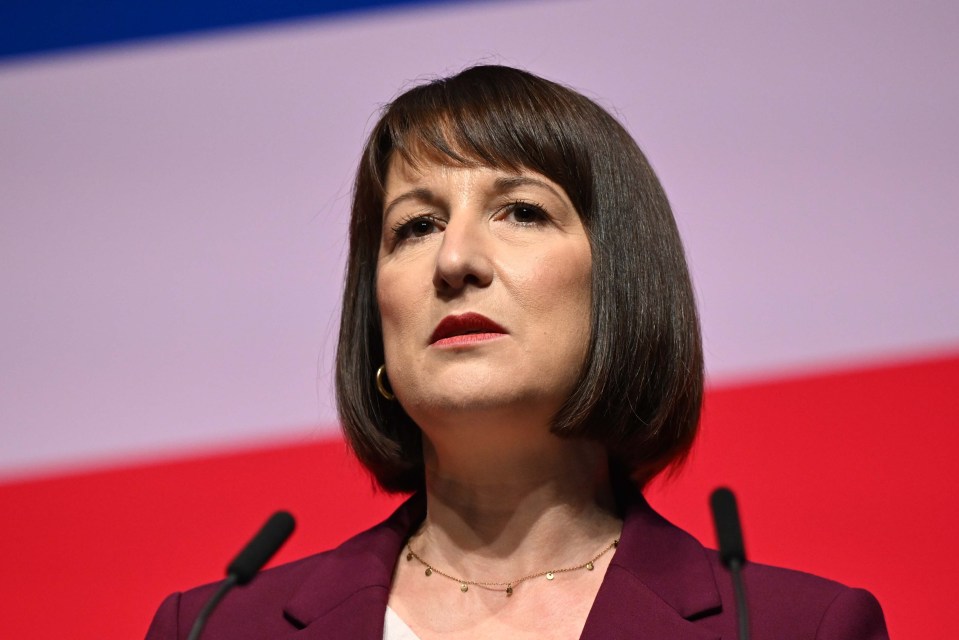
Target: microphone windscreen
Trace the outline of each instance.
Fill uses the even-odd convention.
[[[710,497],[710,502],[713,515],[718,547],[721,561],[728,569],[734,563],[740,566],[746,562],[746,556],[737,504],[734,494],[729,489],[722,487],[715,490]]]
[[[283,511],[278,511],[271,516],[256,535],[234,559],[227,568],[227,576],[234,575],[237,584],[242,585],[247,584],[266,563],[279,549],[292,533],[295,526],[295,520],[290,513]]]

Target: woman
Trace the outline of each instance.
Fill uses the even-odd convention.
[[[350,231],[350,247],[337,362],[337,391],[342,421],[353,450],[384,490],[414,494],[389,520],[328,552],[268,571],[249,587],[231,594],[207,625],[207,638],[299,638],[734,638],[736,625],[731,586],[714,553],[655,514],[639,494],[648,480],[685,457],[696,434],[703,386],[702,353],[698,321],[682,247],[664,192],[639,149],[624,129],[599,106],[574,91],[513,68],[482,66],[409,90],[388,106],[369,138],[356,179]],[[745,571],[754,638],[886,638],[881,611],[872,595],[804,574],[750,564]],[[156,616],[149,638],[184,637],[210,591],[208,587],[169,597]]]

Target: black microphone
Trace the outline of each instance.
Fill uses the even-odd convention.
[[[200,612],[188,636],[188,640],[198,640],[209,616],[229,590],[236,585],[244,585],[250,582],[258,572],[291,535],[295,527],[295,521],[292,515],[284,511],[278,511],[271,516],[259,531],[226,568],[227,577]]]
[[[749,625],[745,594],[741,571],[746,562],[746,556],[737,504],[734,494],[728,488],[720,487],[712,492],[710,499],[721,563],[730,571],[734,588],[738,626],[740,640],[749,640]]]
[[[250,582],[256,574],[279,549],[292,533],[295,527],[295,521],[292,515],[284,511],[274,513],[255,536],[227,567],[227,576],[236,576],[236,585],[244,585]]]

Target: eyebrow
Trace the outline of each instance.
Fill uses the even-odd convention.
[[[504,193],[517,188],[532,186],[547,189],[564,203],[569,199],[547,182],[533,177],[521,175],[497,177],[494,182],[494,191],[498,193]],[[385,206],[382,217],[385,221],[394,207],[406,201],[416,201],[428,204],[437,204],[439,199],[431,190],[425,187],[418,187],[403,193],[392,200]]]
[[[436,204],[438,199],[434,193],[429,189],[424,187],[420,187],[409,190],[398,196],[389,202],[384,209],[382,218],[385,221],[394,207],[404,202],[412,200],[422,202],[429,204]]]
[[[516,188],[528,186],[534,186],[544,188],[548,190],[561,200],[565,201],[567,199],[551,185],[547,182],[533,177],[521,175],[515,176],[508,176],[497,178],[494,183],[496,190],[500,192],[505,192]]]

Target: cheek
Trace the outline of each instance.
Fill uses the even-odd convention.
[[[395,268],[378,272],[375,287],[377,303],[380,315],[385,352],[388,356],[404,343],[407,336],[416,325],[416,312],[423,307],[418,302],[417,292],[411,290],[406,279],[396,276]]]
[[[523,288],[527,293],[531,304],[544,310],[553,310],[559,313],[568,313],[574,310],[588,311],[591,299],[591,261],[588,253],[584,254],[580,252],[572,255],[565,253],[558,255],[549,254],[539,258],[528,272]]]
[[[540,257],[523,275],[517,288],[522,299],[521,306],[527,310],[535,332],[548,338],[557,348],[561,346],[567,351],[575,350],[584,355],[587,348],[591,329],[591,262],[589,253],[576,253],[548,254]]]
[[[559,401],[564,400],[572,391],[587,358],[591,331],[591,261],[588,255],[566,255],[544,258],[531,275],[524,288],[528,296],[527,305],[528,315],[531,322],[530,361],[536,363],[537,373],[548,394],[554,394]]]
[[[402,324],[398,319],[405,313],[400,303],[402,296],[398,295],[396,288],[389,278],[378,274],[376,282],[376,297],[384,339],[385,341],[395,332],[395,328]]]

